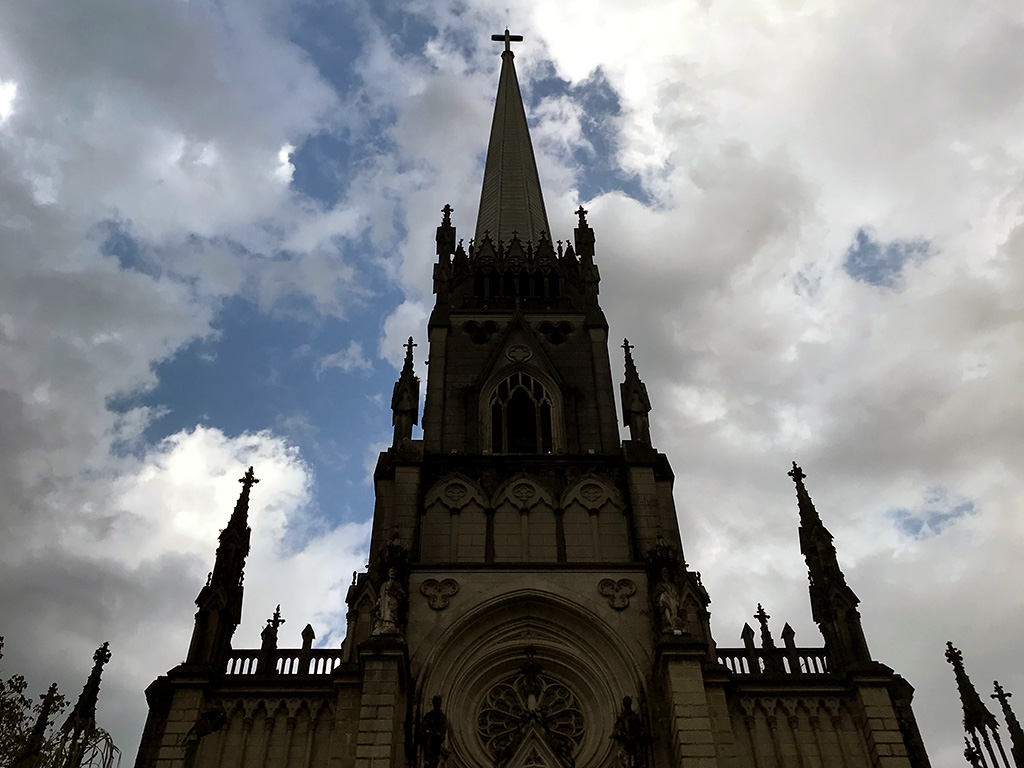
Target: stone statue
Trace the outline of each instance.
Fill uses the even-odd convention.
[[[400,634],[399,623],[399,615],[400,607],[406,595],[405,591],[397,579],[397,569],[393,567],[388,570],[388,580],[382,585],[374,613],[374,624],[372,635],[383,635]]]
[[[437,768],[442,758],[448,756],[444,746],[447,733],[446,717],[441,709],[442,699],[441,695],[435,695],[432,700],[432,709],[423,716],[420,721],[417,734],[417,742],[422,747],[424,756],[423,763],[423,768]]]
[[[640,714],[632,710],[632,698],[626,695],[623,699],[623,708],[614,725],[611,737],[616,743],[620,766],[624,768],[646,768],[646,750],[647,734]]]
[[[663,567],[661,571],[661,577],[653,592],[654,602],[660,617],[663,631],[679,634],[682,630],[680,616],[681,603],[678,589],[671,580],[670,573],[668,567]]]

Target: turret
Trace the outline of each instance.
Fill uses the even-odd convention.
[[[221,672],[231,646],[231,638],[241,619],[244,566],[249,551],[251,530],[247,522],[251,487],[259,482],[251,466],[239,482],[244,486],[227,525],[220,534],[214,569],[196,599],[197,609],[194,629],[186,664],[208,666]]]
[[[872,664],[857,607],[859,599],[847,583],[838,562],[832,536],[821,520],[803,483],[806,476],[795,461],[789,475],[795,482],[800,518],[799,535],[801,550],[807,564],[812,617],[821,630],[830,659],[837,670]]]

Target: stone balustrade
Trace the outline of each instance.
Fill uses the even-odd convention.
[[[330,676],[342,662],[342,649],[278,649],[267,651],[256,649],[232,650],[228,657],[225,674],[233,676],[245,676],[265,674],[289,676]]]
[[[756,648],[717,648],[718,661],[736,675],[825,675],[830,673],[830,667],[826,651],[822,648],[806,648],[789,647],[772,649]]]

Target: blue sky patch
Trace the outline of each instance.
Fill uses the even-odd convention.
[[[577,169],[576,180],[581,200],[591,199],[609,191],[619,191],[648,205],[652,201],[637,175],[625,173],[616,161],[618,154],[618,137],[614,119],[621,114],[621,100],[603,72],[598,68],[586,79],[574,86],[556,75],[552,66],[547,74],[524,85],[524,99],[528,112],[534,112],[544,98],[567,97],[581,106],[581,126],[583,137],[590,145],[577,147],[572,155]]]
[[[352,453],[352,445],[361,450],[390,437],[391,419],[388,396],[398,373],[376,357],[378,330],[376,322],[353,323],[330,318],[310,322],[301,318],[262,313],[251,303],[237,297],[227,303],[215,322],[216,336],[194,343],[157,367],[158,386],[150,391],[109,402],[110,409],[122,412],[136,406],[151,406],[161,414],[148,425],[144,439],[150,444],[200,423],[220,429],[229,436],[268,429],[298,446],[304,459],[314,468],[317,486],[315,494],[324,517],[332,523],[366,520],[373,509],[372,489],[366,483],[365,455]],[[339,365],[336,361],[353,359],[337,353],[352,350],[353,345],[362,352],[363,364]]]
[[[974,501],[940,486],[934,486],[926,490],[922,504],[914,509],[902,508],[890,509],[887,514],[901,533],[912,539],[926,539],[937,535],[961,518],[975,513],[976,509]]]
[[[846,252],[843,264],[844,269],[849,276],[855,280],[877,286],[891,288],[898,287],[904,265],[909,261],[922,261],[930,255],[930,243],[925,240],[896,240],[885,242],[874,239],[868,231],[862,228],[857,231],[854,242]]]

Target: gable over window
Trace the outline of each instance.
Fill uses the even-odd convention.
[[[553,453],[554,399],[541,382],[525,372],[517,371],[497,384],[491,393],[489,407],[491,427],[490,441],[492,453]]]

